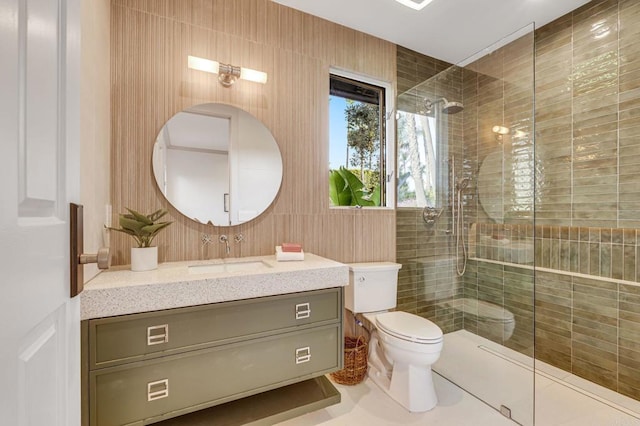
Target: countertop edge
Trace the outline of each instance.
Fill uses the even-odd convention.
[[[96,285],[92,285],[90,281],[80,295],[81,301],[81,320],[131,314],[230,301],[346,286],[349,282],[349,269],[347,265],[317,256],[312,256],[313,261],[305,268],[302,262],[296,265],[288,265],[281,270],[255,274],[236,274],[224,276],[186,276],[182,279],[158,280],[145,283],[139,280],[112,285],[103,285],[109,281],[109,273],[104,273]],[[184,262],[177,262],[181,268]]]

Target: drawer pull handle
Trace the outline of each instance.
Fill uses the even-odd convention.
[[[153,326],[147,327],[147,344],[148,346],[161,344],[169,342],[169,328],[168,324],[162,324],[164,325]]]
[[[310,347],[302,347],[304,348],[300,348],[296,349],[295,354],[296,364],[300,364],[308,362],[311,358]]]
[[[164,379],[158,381],[147,383],[148,393],[148,402],[168,397],[169,395],[169,384],[168,379]]]
[[[309,318],[311,313],[310,305],[307,301],[307,303],[296,304],[295,307],[295,312],[296,318],[297,320],[302,319]]]

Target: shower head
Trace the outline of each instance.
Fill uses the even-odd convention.
[[[456,114],[464,109],[463,103],[453,101],[449,101],[443,97],[433,101],[427,98],[424,99],[424,103],[427,113],[431,113],[436,103],[442,103],[443,105],[441,111],[446,114]]]
[[[455,114],[463,110],[464,108],[463,104],[460,102],[451,101],[451,102],[445,101],[447,100],[443,98],[445,102],[443,106],[442,111],[447,114]]]

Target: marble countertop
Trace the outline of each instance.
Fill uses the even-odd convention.
[[[85,285],[80,297],[82,320],[197,305],[291,293],[335,287],[347,286],[349,281],[349,270],[347,265],[305,252],[305,261],[277,262],[274,256],[231,258],[223,260],[171,262],[159,264],[157,270],[142,272],[131,272],[128,266],[114,267],[97,275]],[[250,270],[226,272],[190,272],[190,266],[210,264],[226,264],[251,261],[262,262],[267,266],[258,270]]]

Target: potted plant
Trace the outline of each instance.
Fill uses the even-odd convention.
[[[151,246],[151,244],[158,233],[172,223],[168,221],[162,222],[157,221],[169,212],[164,209],[160,209],[151,214],[145,215],[131,209],[126,208],[129,214],[120,214],[119,224],[121,228],[115,228],[109,227],[108,229],[124,233],[131,236],[136,242],[138,246],[131,249],[131,271],[144,271],[156,269],[158,256],[157,251],[157,246]]]

